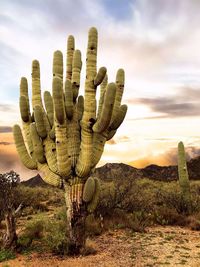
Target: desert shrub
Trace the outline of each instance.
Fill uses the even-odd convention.
[[[188,210],[184,203],[185,203],[182,198],[182,197],[179,186],[177,182],[171,182],[169,183],[163,183],[163,185],[157,190],[156,197],[158,199],[157,204],[158,205],[167,207],[171,209],[175,209],[177,213],[185,215],[188,215]],[[198,183],[194,182],[196,183],[191,183],[191,206],[190,213],[194,213],[199,211],[200,209],[200,197],[198,193],[200,187]]]
[[[15,195],[15,201],[16,205],[23,203],[24,208],[22,216],[23,215],[27,215],[36,213],[37,211],[41,212],[42,211],[47,211],[49,210],[49,206],[53,205],[54,206],[60,206],[64,205],[64,200],[63,193],[61,190],[54,188],[56,189],[49,187],[36,187],[32,188],[27,186],[21,185],[17,188],[17,191]]]
[[[14,259],[16,257],[15,253],[11,250],[7,250],[4,249],[0,250],[0,262],[6,261],[7,260]]]
[[[45,232],[43,240],[44,240],[49,250],[54,253],[58,255],[67,255],[69,251],[68,248],[69,248],[69,244],[67,239],[66,230],[66,224],[63,220],[59,221],[53,220],[51,221],[46,222],[45,227]]]
[[[136,216],[132,220],[133,224],[133,228],[139,229],[142,222],[145,221],[149,226],[150,223],[157,223],[163,225],[183,225],[187,224],[185,220],[187,216],[187,210],[182,199],[179,185],[177,181],[167,182],[151,180],[145,178],[129,181],[128,179],[102,183],[101,199],[98,208],[98,213],[102,214],[105,220],[111,218],[113,219],[113,223],[107,223],[111,226],[117,224],[123,226],[128,225],[126,216],[122,214],[119,215],[120,219],[115,216],[116,211],[117,210],[122,210],[126,214],[133,214],[132,217]],[[191,191],[192,199],[191,212],[192,214],[200,212],[200,181],[191,181]],[[139,217],[142,217],[141,221]]]
[[[85,246],[81,249],[81,255],[86,256],[91,255],[95,255],[97,251],[97,249],[96,245],[93,240],[92,240],[88,238],[87,237],[86,242]]]
[[[55,214],[54,215],[54,219],[60,221],[66,222],[67,218],[66,207],[65,206],[60,208],[59,208]]]
[[[21,252],[26,249],[30,247],[32,243],[33,239],[28,236],[24,235],[22,235],[18,238],[17,243],[17,249],[20,253]]]
[[[192,230],[200,231],[200,212],[196,213],[195,213],[187,217],[186,222],[187,220],[187,226]]]
[[[114,209],[119,209],[123,210],[127,212],[140,211],[145,211],[148,213],[150,213],[154,204],[156,200],[154,197],[154,191],[152,191],[153,183],[147,179],[143,179],[146,181],[138,180],[133,180],[129,179],[131,180],[126,180],[126,184],[123,180],[112,182],[107,182],[101,185],[101,193],[100,202],[98,206],[98,212],[104,217],[111,214]]]
[[[25,249],[29,248],[34,240],[37,240],[42,238],[43,237],[44,227],[45,221],[41,219],[36,219],[38,220],[29,221],[25,226],[25,228],[21,236],[20,235],[17,241],[18,251],[23,251],[21,250]]]
[[[146,231],[146,227],[150,226],[152,223],[152,214],[149,214],[143,211],[139,211],[135,212],[132,213],[128,214],[127,215],[127,221],[126,226],[132,230],[136,232],[144,232]]]
[[[43,235],[45,221],[42,219],[36,219],[38,220],[34,220],[27,223],[26,226],[24,233],[24,236],[28,237],[32,240],[37,239],[41,239]]]
[[[152,215],[145,212],[136,211],[131,213],[127,213],[126,211],[119,209],[115,209],[110,216],[106,216],[104,219],[103,224],[103,228],[104,230],[108,230],[113,229],[111,230],[117,229],[121,229],[128,228],[134,231],[139,232],[145,232],[147,226],[150,226],[152,223],[152,219],[151,217]]]
[[[169,208],[175,209],[178,213],[183,213],[184,211],[184,206],[182,200],[181,193],[177,185],[177,183],[172,182],[169,184],[164,185],[159,191],[158,190],[156,196],[159,201],[158,200],[158,205],[162,206],[161,207],[165,206]]]
[[[185,216],[177,212],[177,210],[173,208],[162,205],[164,206],[157,206],[153,214],[153,221],[158,224],[163,225],[177,225],[184,226],[187,224]]]
[[[94,214],[90,214],[86,217],[85,224],[86,230],[86,234],[89,236],[98,235],[102,233],[103,227],[102,222],[100,217],[95,217],[95,215]]]

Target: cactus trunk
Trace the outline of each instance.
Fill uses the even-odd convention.
[[[87,206],[78,204],[78,201],[73,201],[72,196],[72,187],[65,183],[64,187],[65,193],[65,197],[66,209],[67,217],[66,228],[67,236],[69,243],[69,250],[70,254],[76,255],[80,253],[80,251],[85,245],[86,236],[85,231],[85,219],[87,215],[86,207]]]

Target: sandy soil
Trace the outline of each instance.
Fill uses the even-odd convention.
[[[35,253],[27,255],[18,255],[16,259],[1,263],[0,266],[5,267],[44,267],[48,266],[55,267],[112,267],[133,267],[131,266],[139,267],[143,267],[175,266],[200,267],[200,232],[194,231],[179,227],[152,227],[147,230],[147,233],[134,233],[130,231],[117,230],[117,231],[108,232],[98,237],[95,237],[92,241],[97,250],[97,255],[84,256],[72,258],[60,258],[46,254],[37,254]]]

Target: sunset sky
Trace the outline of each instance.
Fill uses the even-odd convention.
[[[0,141],[0,171],[7,171],[13,168],[21,174],[22,178],[32,177],[33,173],[27,170],[20,165],[13,142],[11,131],[12,124],[20,123],[20,118],[18,105],[20,76],[26,76],[31,85],[31,63],[34,58],[40,60],[42,89],[51,91],[52,73],[52,56],[54,51],[60,49],[65,55],[67,35],[74,34],[76,41],[76,48],[81,50],[84,65],[86,50],[88,29],[92,26],[97,27],[99,34],[98,67],[106,65],[110,81],[114,81],[117,68],[124,68],[126,74],[125,91],[123,101],[129,107],[127,117],[114,138],[105,148],[105,152],[102,158],[101,165],[107,162],[118,162],[131,163],[135,166],[140,167],[153,163],[164,165],[176,163],[176,150],[177,144],[181,139],[187,148],[188,157],[193,157],[200,154],[200,12],[200,1],[196,0],[75,0],[31,0],[0,0]],[[83,66],[82,77],[82,86],[84,79],[84,68]]]

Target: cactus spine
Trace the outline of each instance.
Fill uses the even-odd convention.
[[[183,207],[184,211],[189,212],[190,212],[191,204],[191,199],[190,184],[187,167],[186,159],[185,155],[185,151],[183,142],[179,142],[178,147],[178,166],[179,182],[183,204]]]
[[[124,72],[122,69],[118,70],[115,83],[108,83],[107,71],[105,67],[101,67],[97,72],[97,48],[98,34],[96,28],[89,29],[87,52],[86,69],[85,92],[85,96],[79,96],[80,76],[82,65],[81,52],[75,49],[75,42],[74,37],[70,35],[67,42],[66,77],[63,77],[63,56],[61,51],[55,51],[53,57],[52,94],[46,90],[44,93],[44,107],[42,102],[40,75],[40,68],[39,61],[34,60],[32,64],[32,102],[33,112],[31,113],[30,109],[28,91],[28,83],[25,77],[21,77],[20,90],[20,110],[23,127],[23,136],[19,125],[14,125],[13,132],[16,146],[20,159],[27,168],[38,170],[45,182],[57,187],[64,189],[67,209],[67,228],[69,236],[74,248],[78,251],[85,241],[84,230],[84,219],[88,213],[92,213],[97,206],[99,197],[100,189],[99,181],[95,178],[90,177],[103,152],[105,142],[114,136],[118,127],[120,126],[124,119],[127,111],[127,106],[121,104],[124,87]],[[98,85],[101,88],[98,109],[96,103],[96,92]],[[83,229],[80,230],[80,224]]]

